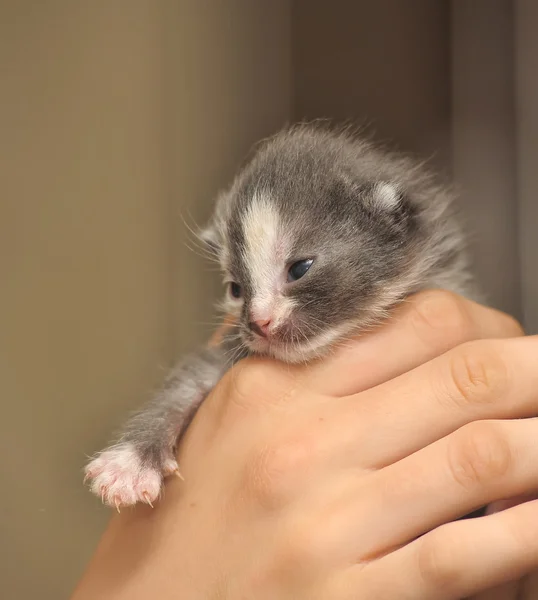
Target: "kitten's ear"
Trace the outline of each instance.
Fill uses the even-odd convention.
[[[228,203],[228,195],[224,192],[220,192],[217,197],[214,210],[206,226],[199,231],[199,237],[212,253],[219,255],[224,246],[224,227],[226,211],[226,207]]]
[[[215,226],[214,222],[210,222],[208,225],[199,232],[199,237],[207,246],[210,250],[216,253],[220,250],[220,241],[217,229]]]
[[[403,209],[407,202],[405,195],[396,185],[388,182],[381,181],[374,184],[373,185],[370,191],[370,201],[369,203],[372,208],[390,212],[398,212]]]
[[[384,181],[380,181],[371,185],[366,193],[365,206],[368,212],[387,224],[392,232],[402,234],[400,233],[408,232],[416,227],[417,223],[416,214],[416,208],[402,188],[394,183]]]

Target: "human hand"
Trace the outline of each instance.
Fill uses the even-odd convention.
[[[339,600],[367,598],[460,598],[538,568],[537,502],[532,502],[480,519],[446,523],[486,503],[527,492],[538,484],[536,437],[537,420],[510,421],[536,414],[538,340],[534,338],[505,339],[522,333],[515,322],[502,314],[440,292],[420,294],[400,310],[392,322],[324,361],[303,368],[259,360],[246,360],[229,373],[202,406],[180,449],[185,483],[169,482],[165,500],[154,510],[140,506],[115,518],[73,600],[140,598],[279,598]]]

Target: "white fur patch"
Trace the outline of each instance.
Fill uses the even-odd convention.
[[[375,185],[374,192],[374,200],[376,205],[389,210],[397,207],[400,202],[400,195],[396,187],[391,184],[382,182]]]
[[[278,212],[268,199],[259,193],[253,199],[244,216],[242,225],[245,241],[245,262],[248,266],[253,288],[253,300],[252,309],[259,318],[269,317],[274,318],[280,316],[275,313],[275,303],[283,273],[285,259],[280,221]],[[284,308],[282,312],[288,314],[288,309]]]
[[[281,356],[275,353],[275,357],[288,362],[298,363],[308,361],[320,356],[324,355],[328,348],[351,329],[349,324],[345,324],[340,326],[319,334],[306,341],[302,341],[294,348],[286,349]]]
[[[290,297],[281,296],[275,304],[273,311],[273,319],[277,324],[282,322],[289,318],[293,310],[296,306],[296,302]]]

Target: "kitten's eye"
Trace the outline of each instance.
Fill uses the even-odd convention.
[[[229,285],[229,290],[232,297],[237,299],[241,298],[242,294],[242,289],[240,285],[238,283],[234,282],[230,282]]]
[[[292,264],[289,268],[287,278],[287,282],[292,282],[302,278],[306,273],[312,265],[313,261],[312,259],[305,259],[296,262]]]

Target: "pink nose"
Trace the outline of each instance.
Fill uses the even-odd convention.
[[[260,319],[252,320],[249,324],[249,328],[253,331],[258,335],[262,337],[267,337],[269,327],[271,323],[271,319],[265,318],[267,319]]]

